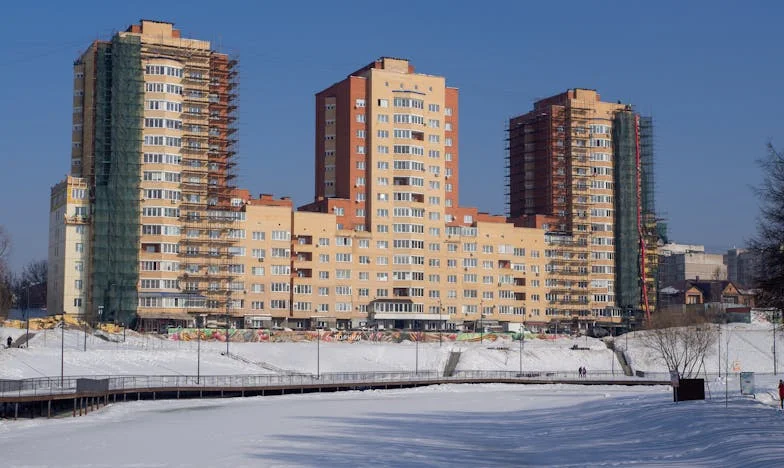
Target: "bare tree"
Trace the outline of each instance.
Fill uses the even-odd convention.
[[[784,154],[776,150],[772,144],[768,144],[766,157],[758,162],[764,173],[762,184],[755,188],[755,192],[760,201],[760,215],[757,228],[757,234],[749,243],[750,250],[755,253],[755,286],[758,290],[756,301],[759,306],[784,309]]]
[[[37,261],[32,261],[26,265],[22,273],[22,278],[23,282],[45,284],[47,281],[48,265],[46,260],[41,260]]]
[[[46,306],[46,300],[48,268],[48,264],[46,260],[41,260],[37,261],[32,261],[25,266],[21,274],[15,275],[12,283],[12,289],[17,302],[17,307],[25,307],[26,303],[23,301],[29,301],[32,305],[39,306]],[[32,298],[27,298],[29,294]]]
[[[652,316],[645,332],[640,334],[640,339],[643,345],[652,351],[667,367],[671,371],[677,371],[680,376],[684,378],[696,377],[699,372],[707,351],[715,344],[718,336],[718,326],[707,322],[704,318],[679,311],[663,311]]]

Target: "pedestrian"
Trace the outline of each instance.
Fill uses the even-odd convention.
[[[587,368],[585,367],[583,367],[583,378],[587,378]]]
[[[10,335],[7,339],[7,348],[11,348],[11,346],[13,342],[13,340],[11,336]]]
[[[784,409],[784,380],[780,380],[778,386],[778,390],[780,402],[780,409]]]

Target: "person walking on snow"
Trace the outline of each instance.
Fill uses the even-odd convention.
[[[780,401],[780,409],[784,409],[784,380],[780,380],[778,386],[778,390]]]

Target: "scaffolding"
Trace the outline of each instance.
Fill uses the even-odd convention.
[[[108,43],[99,43],[96,50],[95,131],[95,191],[90,195],[94,218],[90,267],[91,288],[88,303],[93,305],[90,318],[133,325],[136,319],[138,271],[139,225],[139,194],[141,138],[144,96],[141,60],[141,46],[139,36],[117,36]]]
[[[181,218],[185,228],[180,243],[180,255],[183,259],[180,281],[187,311],[195,323],[195,316],[204,316],[208,325],[228,326],[242,314],[242,302],[232,298],[234,290],[245,290],[233,282],[245,265],[232,263],[237,252],[235,248],[241,237],[235,226],[244,214],[244,203],[234,203],[235,192],[237,87],[238,83],[237,61],[224,54],[207,51],[203,57],[190,59],[184,69],[183,113],[182,184]]]
[[[644,283],[643,300],[647,313],[656,308],[658,267],[658,243],[660,236],[657,214],[655,207],[655,178],[653,128],[653,118],[640,115],[639,120],[640,183],[641,197],[641,223],[644,252],[643,279]]]

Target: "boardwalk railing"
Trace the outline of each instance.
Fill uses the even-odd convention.
[[[103,375],[35,378],[14,380],[0,380],[0,397],[33,396],[48,396],[74,394],[79,390],[77,385],[80,379],[108,380],[108,391],[112,393],[174,389],[256,389],[286,387],[339,386],[351,386],[374,385],[389,383],[406,384],[448,383],[453,382],[487,383],[508,381],[524,383],[528,382],[577,383],[584,381],[598,381],[610,383],[639,383],[668,382],[668,375],[663,373],[647,374],[642,377],[626,377],[622,373],[596,372],[581,378],[574,372],[532,371],[517,372],[513,371],[477,371],[456,371],[452,376],[444,377],[441,371],[360,372],[323,373],[319,375],[303,374],[223,375],[129,375],[125,376]]]

